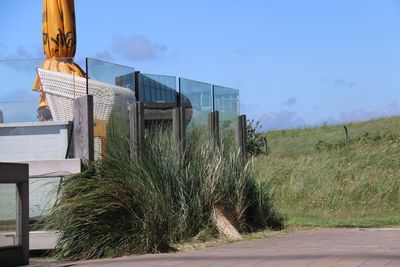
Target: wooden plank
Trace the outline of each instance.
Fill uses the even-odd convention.
[[[0,163],[0,183],[19,183],[26,182],[26,180],[28,176],[29,170],[28,171],[29,166],[28,164],[16,163]]]
[[[144,105],[145,109],[155,109],[164,110],[176,108],[177,106],[176,102],[163,102],[159,101],[161,102],[145,102]],[[191,107],[190,103],[184,103],[180,106],[187,108],[191,108]]]
[[[106,135],[107,121],[103,120],[99,120],[97,119],[95,120],[94,133],[94,137],[106,137]]]
[[[145,120],[172,120],[172,112],[173,108],[164,110],[160,109],[146,109],[146,105],[145,108]],[[186,118],[190,118],[192,115],[192,109],[189,109],[185,108]]]
[[[10,123],[0,124],[0,161],[7,162],[13,162],[35,160],[64,159],[65,157],[68,145],[69,132],[72,131],[72,123],[65,122],[61,123],[55,123],[43,122],[43,124],[39,123]]]
[[[29,178],[36,178],[41,177],[39,178],[52,177],[58,177],[76,174],[81,172],[81,159],[75,159],[56,160],[34,161],[30,161],[18,162],[23,163],[29,164]]]
[[[45,121],[43,122],[22,122],[8,123],[4,123],[0,125],[0,128],[13,128],[32,127],[37,127],[42,128],[48,126],[50,127],[55,126],[67,126],[71,125],[71,122],[67,121]]]
[[[94,130],[93,123],[94,125],[93,108],[93,95],[86,95],[75,99],[74,104],[74,125],[73,130],[74,150],[75,158],[81,158],[85,165],[89,162],[94,160]]]
[[[166,110],[146,109],[144,111],[145,116],[144,117],[145,120],[172,120],[172,109],[170,109]]]

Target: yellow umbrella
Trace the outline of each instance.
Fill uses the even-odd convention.
[[[43,41],[43,49],[46,56],[46,59],[41,68],[70,74],[74,74],[78,76],[85,77],[85,72],[76,64],[72,62],[76,51],[76,30],[75,21],[74,0],[44,0],[42,25]],[[33,90],[40,92],[39,107],[47,106],[47,102],[39,79],[36,76],[33,87]]]

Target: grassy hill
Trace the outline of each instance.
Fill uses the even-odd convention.
[[[324,126],[316,128],[275,131],[264,133],[268,140],[270,151],[269,156],[260,156],[255,159],[255,165],[261,179],[266,179],[270,182],[272,191],[274,195],[276,209],[286,217],[288,224],[300,226],[355,226],[363,227],[400,225],[400,116],[360,123],[347,124],[350,137],[349,145],[345,143],[343,126]]]

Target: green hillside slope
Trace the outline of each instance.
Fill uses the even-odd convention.
[[[343,126],[327,126],[315,128],[268,132],[264,134],[268,140],[270,151],[268,156],[260,156],[255,159],[255,167],[259,171],[260,179],[269,179],[275,198],[275,205],[277,210],[285,215],[289,224],[304,226],[358,226],[362,227],[400,225],[400,116],[366,122],[348,124],[350,139],[349,145],[345,143]]]

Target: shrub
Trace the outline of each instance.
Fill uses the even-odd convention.
[[[263,152],[264,142],[262,137],[258,132],[262,126],[260,122],[258,121],[252,120],[248,120],[247,123],[247,150],[250,155],[258,155],[262,153]]]

